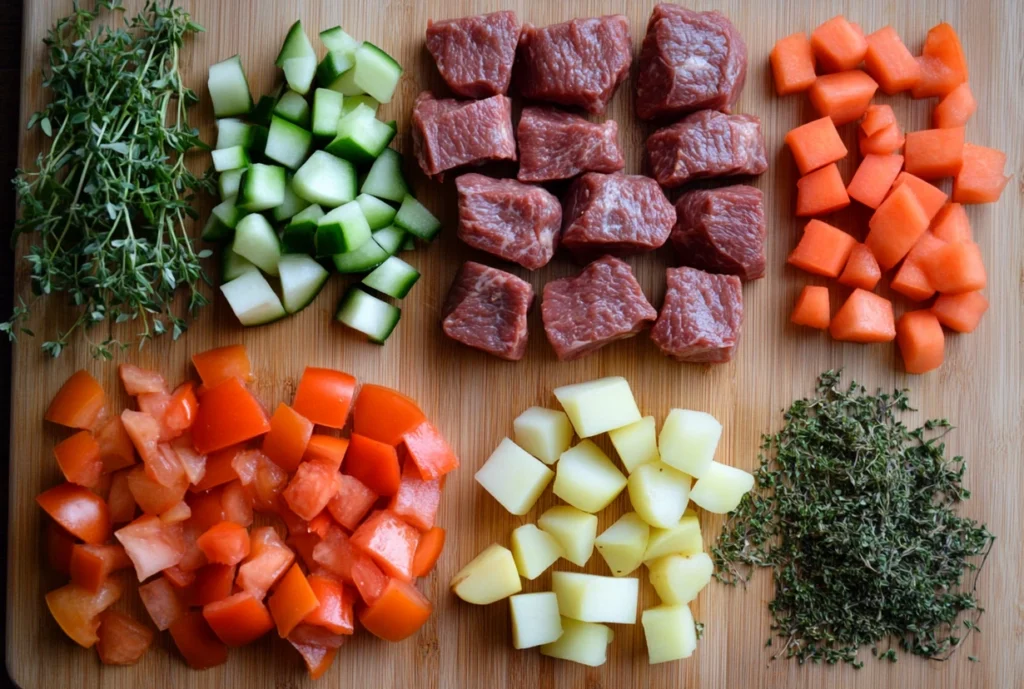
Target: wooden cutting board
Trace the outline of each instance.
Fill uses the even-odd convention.
[[[530,316],[531,340],[525,360],[511,364],[456,345],[443,337],[438,324],[441,305],[456,269],[466,258],[495,262],[457,242],[454,184],[434,185],[409,168],[416,195],[443,218],[446,228],[437,242],[408,255],[424,276],[404,303],[400,328],[384,347],[373,346],[331,320],[346,281],[336,277],[314,305],[298,316],[258,330],[239,328],[222,298],[206,309],[179,343],[166,339],[124,357],[135,364],[159,368],[172,379],[188,376],[191,353],[239,341],[247,346],[255,368],[257,392],[267,404],[289,399],[305,365],[337,367],[368,381],[394,386],[417,398],[460,453],[464,467],[449,480],[438,519],[451,539],[435,572],[418,585],[435,603],[435,614],[419,634],[402,644],[387,644],[362,633],[343,648],[321,687],[697,687],[903,687],[1007,689],[1024,685],[1024,592],[1022,588],[1024,448],[1024,210],[1022,113],[1024,109],[1024,4],[1010,0],[889,2],[885,0],[764,3],[729,1],[688,3],[699,9],[721,9],[735,22],[749,46],[749,72],[737,111],[761,116],[771,168],[753,183],[764,191],[769,230],[767,278],[745,286],[746,315],[741,346],[733,363],[719,366],[680,365],[662,357],[646,335],[612,345],[579,362],[558,363],[544,337],[537,308]],[[711,584],[692,607],[707,631],[695,655],[687,661],[648,666],[641,625],[618,626],[606,666],[592,669],[511,649],[507,604],[473,607],[451,596],[446,584],[457,569],[492,541],[507,544],[512,528],[535,518],[554,501],[549,493],[527,518],[511,517],[475,483],[472,476],[524,407],[554,403],[550,390],[558,385],[614,374],[628,377],[642,410],[662,420],[671,406],[707,410],[726,426],[718,459],[753,470],[761,433],[778,427],[787,403],[812,391],[818,373],[837,366],[870,387],[909,387],[920,411],[907,420],[946,416],[960,427],[949,436],[950,450],[970,457],[966,482],[973,494],[965,513],[988,523],[999,539],[977,589],[986,608],[982,629],[947,663],[903,657],[897,665],[874,662],[865,650],[865,669],[807,667],[771,658],[766,602],[771,598],[770,576],[761,572],[745,590]],[[974,335],[948,337],[946,365],[927,376],[905,376],[895,346],[845,345],[787,323],[790,309],[803,284],[825,284],[784,265],[803,225],[793,218],[796,172],[782,135],[812,115],[804,97],[775,98],[767,58],[775,39],[812,28],[841,11],[869,31],[891,23],[913,51],[919,51],[928,27],[945,19],[957,28],[964,43],[979,109],[967,128],[968,140],[1007,151],[1011,180],[999,203],[967,211],[989,268],[991,309]],[[116,404],[124,403],[114,365],[92,361],[81,339],[56,362],[39,353],[40,339],[25,338],[14,348],[7,663],[15,681],[25,689],[183,687],[264,689],[312,686],[295,651],[274,637],[232,653],[228,664],[202,673],[187,668],[165,633],[142,662],[132,668],[109,668],[65,638],[46,610],[43,593],[63,583],[43,562],[43,516],[32,498],[60,478],[50,450],[65,432],[41,421],[48,401],[71,372],[84,367],[98,377]],[[289,24],[300,17],[310,35],[336,24],[392,53],[407,68],[394,101],[381,112],[400,121],[399,149],[410,152],[408,117],[414,97],[424,88],[445,91],[422,41],[427,20],[511,8],[525,21],[543,25],[578,17],[620,12],[628,15],[637,51],[653,1],[350,0],[186,0],[182,3],[208,31],[185,46],[185,78],[204,98],[192,115],[210,142],[215,134],[205,86],[207,65],[240,52],[255,94],[266,93],[278,78],[272,62]],[[45,29],[70,9],[70,0],[33,0],[25,8],[22,122],[45,102],[40,75]],[[650,129],[632,116],[633,77],[621,86],[607,114],[618,121],[629,173],[641,172],[643,143]],[[652,304],[661,305],[669,250],[631,260]],[[932,102],[889,97],[905,129],[927,128]],[[30,323],[38,334],[69,324],[69,313],[52,298]],[[573,274],[578,268],[562,258],[534,273],[513,269],[540,290],[548,280]],[[867,216],[858,210],[838,215],[836,223],[861,235]],[[35,133],[23,135],[22,164],[29,166],[41,142]],[[625,494],[600,517],[602,530],[627,509]],[[702,514],[705,541],[714,540],[723,520]],[[524,585],[527,591],[548,590],[550,573]],[[643,573],[642,607],[658,603]],[[586,571],[606,574],[605,564],[595,555]],[[842,128],[851,149],[856,144],[853,125]],[[846,180],[853,173],[853,156],[840,165]],[[119,604],[141,614],[135,595]],[[18,290],[29,293],[23,264]]]

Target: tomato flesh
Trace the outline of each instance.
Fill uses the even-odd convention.
[[[324,368],[306,367],[297,389],[293,405],[298,413],[316,424],[332,428],[340,429],[345,426],[351,406],[357,381],[354,377],[342,372]]]
[[[197,540],[197,545],[211,563],[218,563],[228,565],[235,565],[243,560],[249,554],[250,548],[249,534],[245,527],[230,521],[224,521],[215,525],[202,534]]]
[[[392,578],[375,602],[359,612],[359,620],[365,628],[376,636],[389,641],[396,642],[407,638],[420,629],[432,613],[432,604],[417,590],[409,583]]]
[[[339,474],[317,462],[302,462],[287,487],[282,491],[282,496],[293,512],[301,518],[310,521],[317,517],[327,506],[330,501],[339,491]]]
[[[270,420],[270,429],[263,439],[262,451],[267,457],[287,472],[294,472],[302,459],[313,431],[313,423],[290,407],[283,403],[278,406]]]
[[[249,593],[257,600],[262,600],[269,590],[292,565],[294,561],[294,554],[282,540],[273,527],[260,527],[252,530],[251,539],[251,550],[249,558],[242,563],[238,570],[237,585]]]
[[[67,481],[86,487],[95,487],[99,482],[103,467],[99,445],[90,432],[83,430],[67,438],[56,445],[53,451],[56,459]]]
[[[121,543],[135,567],[138,578],[140,582],[161,571],[177,565],[184,555],[185,547],[181,524],[166,524],[157,517],[146,515],[119,529],[114,535]]]
[[[314,433],[309,440],[303,460],[320,462],[334,471],[338,471],[342,465],[349,443],[348,439]]]
[[[111,572],[133,565],[122,546],[116,545],[103,545],[75,544],[72,549],[69,570],[72,582],[90,591],[98,591]]]
[[[100,544],[108,540],[111,532],[111,522],[109,508],[104,500],[84,487],[69,483],[63,483],[36,496],[37,503],[48,513],[53,520],[68,532],[85,542],[91,544]]]
[[[222,381],[207,390],[200,400],[195,422],[192,427],[193,442],[197,451],[206,454],[252,439],[269,431],[269,419],[259,402],[238,378],[231,378]]]
[[[419,541],[420,535],[416,529],[405,522],[392,512],[385,510],[372,513],[353,534],[351,540],[352,544],[370,556],[389,576],[409,582],[412,578],[412,564]]]
[[[188,612],[173,623],[169,628],[172,637],[177,647],[191,668],[203,670],[222,664],[227,661],[227,647],[212,630],[201,612]]]
[[[379,495],[392,496],[398,490],[401,474],[397,452],[394,446],[354,433],[350,436],[350,442],[346,464],[346,473],[357,478],[365,485]]]
[[[97,645],[98,654],[102,663],[110,665],[130,665],[136,663],[146,652],[152,644],[154,635],[149,628],[130,617],[117,611],[108,609],[101,614]]]
[[[81,646],[88,648],[95,644],[98,639],[97,631],[100,624],[99,615],[119,599],[122,593],[121,584],[112,579],[107,579],[96,592],[72,583],[49,592],[45,597],[48,608],[63,631],[73,640]]]
[[[227,379],[234,378],[247,382],[252,379],[250,362],[245,347],[241,345],[231,345],[206,351],[192,355],[192,361],[205,387],[210,388]]]
[[[337,648],[331,648],[296,642],[289,639],[289,641],[292,645],[301,655],[306,665],[311,679],[316,680],[322,677],[332,665],[337,653]]]
[[[359,552],[355,554],[351,569],[352,579],[361,598],[366,605],[371,605],[379,598],[387,584],[389,579],[367,554]]]
[[[425,480],[421,477],[416,467],[407,462],[404,469],[399,488],[389,504],[389,509],[409,524],[423,532],[433,528],[440,499],[443,479]]]
[[[234,582],[236,569],[234,565],[208,564],[196,570],[195,578],[191,592],[190,605],[201,607],[211,603],[225,599],[231,595]]]
[[[344,584],[329,577],[313,575],[308,578],[309,584],[320,605],[303,620],[306,624],[322,627],[336,634],[354,634],[354,605],[355,599],[354,592],[346,588]]]
[[[155,626],[161,631],[167,630],[175,621],[186,614],[188,610],[176,588],[164,577],[160,577],[139,586],[139,594],[144,606]]]
[[[445,439],[429,421],[424,421],[403,436],[403,445],[409,458],[415,465],[424,479],[431,480],[439,478],[459,467],[459,461]]]
[[[426,419],[423,413],[415,402],[403,394],[382,386],[369,384],[362,387],[354,405],[353,432],[393,446],[399,445],[402,441],[402,437]]]
[[[171,432],[179,434],[189,429],[194,421],[198,407],[198,401],[194,391],[194,384],[189,381],[180,386],[172,393],[164,415],[164,423]]]
[[[126,392],[131,396],[135,396],[145,393],[152,393],[167,392],[168,388],[166,381],[160,373],[129,364],[120,364],[119,369],[119,374]]]
[[[120,524],[130,522],[135,518],[136,504],[128,482],[128,471],[121,470],[111,474],[111,482],[107,500],[112,524]]]
[[[353,532],[377,500],[379,496],[354,476],[340,474],[338,494],[328,503],[328,509],[335,520],[347,529]]]
[[[133,465],[136,461],[134,445],[124,426],[120,416],[111,416],[97,427],[94,435],[99,447],[103,473],[110,473]]]
[[[189,489],[195,492],[202,492],[227,483],[239,478],[233,466],[234,458],[245,449],[243,445],[234,445],[206,455],[205,470],[203,477]]]
[[[90,429],[94,427],[102,412],[105,404],[105,395],[102,388],[93,376],[84,370],[79,370],[68,379],[53,398],[44,417],[48,421],[76,429]]]
[[[329,530],[327,535],[312,549],[312,560],[347,583],[354,583],[352,572],[352,566],[356,556],[347,533],[336,527]]]
[[[170,509],[183,498],[187,490],[187,478],[182,471],[177,484],[172,486],[164,486],[153,479],[141,465],[128,470],[127,477],[127,483],[132,496],[136,504],[148,515],[158,515]]]
[[[318,608],[319,603],[315,594],[298,564],[294,564],[281,580],[268,601],[268,606],[275,622],[280,638],[286,638],[294,628],[298,624],[308,615]]]
[[[218,638],[229,647],[243,646],[254,641],[274,628],[274,623],[266,607],[247,592],[243,591],[221,600],[203,606],[203,616]]]

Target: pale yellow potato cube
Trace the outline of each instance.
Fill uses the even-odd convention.
[[[641,565],[646,551],[650,530],[649,525],[633,511],[625,514],[611,526],[598,536],[595,542],[596,548],[608,565],[613,575],[617,577],[629,575]]]
[[[521,448],[510,439],[504,438],[475,476],[476,480],[501,504],[511,513],[517,515],[524,515],[531,509],[555,475],[548,467]]]
[[[691,477],[662,462],[658,461],[639,466],[628,478],[628,490],[631,503],[635,511],[650,525],[659,528],[668,528],[678,523],[688,505],[691,481]]]
[[[628,473],[632,473],[638,466],[646,463],[660,461],[660,456],[657,444],[656,422],[653,416],[647,416],[629,425],[609,431],[609,437]]]
[[[682,659],[691,656],[696,648],[697,641],[695,623],[688,606],[684,605],[663,605],[643,611],[642,619],[648,650],[650,664],[654,664]]]
[[[540,654],[550,657],[567,660],[585,665],[594,667],[602,665],[606,662],[607,647],[613,637],[612,631],[606,626],[602,624],[584,622],[562,617],[561,624],[563,632],[557,641],[540,646]]]
[[[537,525],[544,531],[553,536],[561,547],[563,557],[574,564],[581,567],[585,566],[592,554],[597,531],[598,519],[595,515],[589,514],[570,506],[556,506],[545,511],[538,520]]]
[[[561,637],[563,632],[559,612],[557,598],[553,592],[541,592],[514,595],[509,598],[513,635],[513,645],[515,649],[525,649],[551,643]]]
[[[645,564],[662,556],[673,554],[680,554],[685,556],[703,552],[703,543],[699,520],[694,513],[685,514],[675,526],[666,529],[652,528],[644,558]]]
[[[615,499],[627,485],[627,479],[599,447],[589,440],[584,441],[563,453],[557,465],[553,491],[555,495],[571,505],[586,512],[595,513],[603,509]]]
[[[467,602],[480,605],[486,605],[505,598],[522,590],[521,582],[512,553],[508,549],[496,544],[492,544],[466,565],[452,578],[450,586],[452,590],[458,597]]]
[[[695,478],[700,478],[712,462],[722,431],[722,425],[712,416],[704,412],[690,410],[672,409],[664,422],[659,438],[659,449],[662,461]]]
[[[552,573],[552,590],[556,594],[561,615],[582,621],[632,624],[636,622],[639,588],[639,579],[608,577],[581,573],[557,571]]]
[[[512,553],[519,573],[522,577],[532,580],[536,578],[547,569],[562,556],[562,547],[552,535],[540,529],[535,524],[525,524],[514,530],[511,536]]]
[[[754,479],[753,475],[743,470],[716,462],[713,462],[706,472],[694,485],[691,491],[690,498],[694,503],[708,512],[720,514],[728,513],[736,508],[744,495],[754,487]]]
[[[554,394],[569,417],[579,437],[586,438],[616,429],[639,420],[641,416],[628,383],[623,377],[609,377],[588,382],[556,388]]]
[[[713,561],[706,553],[702,552],[687,556],[673,554],[661,557],[648,564],[650,580],[662,603],[668,605],[676,605],[688,603],[696,598],[698,594],[709,582],[713,573]]]
[[[513,421],[515,442],[532,455],[549,465],[554,464],[562,453],[570,447],[574,432],[568,417],[564,412],[535,406],[527,409]]]

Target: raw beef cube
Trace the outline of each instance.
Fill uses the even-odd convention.
[[[618,86],[629,72],[632,46],[628,20],[623,15],[610,15],[597,18],[583,18],[541,28],[525,23],[520,37],[515,72],[515,80],[519,91],[525,98],[552,102],[582,108],[593,114],[603,113]]]
[[[754,187],[743,185],[734,185],[720,188],[695,190],[684,193],[676,203],[677,221],[671,235],[672,242],[683,265],[715,273],[735,274],[745,281],[753,280],[764,277],[766,228],[762,192]]]
[[[648,138],[646,145],[651,169],[659,183],[667,187],[676,187],[698,178],[738,175],[760,175],[767,169],[767,158],[759,118],[752,115],[729,115],[711,110],[704,110],[690,115],[677,123],[658,130]]]
[[[643,329],[646,323],[655,319],[657,314],[643,293],[628,264],[616,258],[606,256],[590,264],[576,277],[552,281],[544,287],[542,303],[542,316],[547,337],[560,360],[573,360],[591,353],[613,341],[631,337]]]
[[[618,125],[613,119],[601,123],[593,123],[579,116],[548,107],[524,107],[517,130],[520,165],[517,177],[522,182],[544,182],[570,178],[587,171],[610,173],[623,169],[625,163],[618,141]]]
[[[428,20],[426,44],[437,65],[439,72],[454,93],[465,98],[482,98],[507,93],[520,32],[520,22],[513,11],[501,11],[488,14],[434,22]]]
[[[651,338],[664,354],[681,362],[706,363],[720,363],[729,361],[739,340],[743,314],[741,283],[737,276],[710,274],[694,268],[667,268],[667,290],[663,306],[651,333]]]
[[[642,119],[672,118],[701,109],[729,110],[738,98],[745,80],[747,65],[747,49],[735,26],[718,11],[698,12],[673,4],[659,4],[654,9],[650,18],[640,54],[636,106],[637,116]]]
[[[652,250],[660,247],[668,240],[675,217],[675,211],[657,183],[648,177],[637,175],[586,173],[574,182],[567,193],[564,206],[562,244],[578,258],[588,260],[605,254],[622,255]]]
[[[532,285],[509,273],[474,262],[466,262],[459,271],[451,287],[444,307],[442,326],[447,336],[461,343],[507,360],[517,361],[524,355],[528,339],[527,314],[534,298]]]
[[[424,173],[441,181],[444,171],[465,165],[476,165],[490,160],[517,159],[511,118],[511,100],[502,94],[478,101],[461,101],[453,99],[436,99],[431,92],[425,91],[416,98],[412,115],[412,137],[415,154]]]

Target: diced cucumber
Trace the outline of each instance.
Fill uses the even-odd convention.
[[[226,240],[232,238],[238,223],[245,213],[236,207],[236,197],[229,197],[212,209],[211,214],[201,236],[204,241],[215,242]]]
[[[343,74],[348,71],[354,66],[353,54],[342,51],[332,51],[327,54],[321,62],[317,69],[316,75],[317,81],[322,86],[326,87],[330,85]]]
[[[239,145],[249,151],[260,150],[265,145],[266,129],[258,125],[248,123],[236,118],[223,118],[216,121],[218,133],[215,149],[228,149]]]
[[[337,125],[336,138],[327,145],[326,150],[335,155],[357,163],[370,162],[377,158],[394,137],[396,132],[388,125],[376,119],[371,108],[360,104],[351,112],[340,119]]]
[[[355,63],[353,79],[353,84],[383,104],[390,102],[403,71],[401,66],[388,54],[370,42],[363,42],[355,52]]]
[[[373,233],[372,237],[375,242],[390,256],[397,254],[408,235],[405,231],[392,225],[391,225]]]
[[[353,56],[360,43],[343,30],[341,26],[337,26],[320,32],[319,36],[329,52],[341,52]]]
[[[363,193],[358,195],[355,200],[359,205],[370,226],[371,230],[376,230],[386,227],[390,225],[397,211],[394,207],[379,199],[368,194]]]
[[[208,86],[216,118],[231,117],[248,114],[252,109],[253,103],[247,80],[242,65],[240,57],[236,55],[209,67]]]
[[[412,251],[416,249],[415,238],[411,235],[407,235],[401,247],[401,251]]]
[[[308,255],[299,254],[283,255],[279,262],[279,268],[283,306],[288,313],[296,313],[312,302],[323,287],[329,276],[329,272]]]
[[[292,169],[298,169],[306,159],[312,143],[312,133],[280,117],[272,116],[265,152],[266,157]]]
[[[224,172],[219,175],[218,184],[218,188],[221,199],[224,200],[236,196],[238,193],[241,179],[246,169],[239,169]]]
[[[275,61],[277,67],[283,68],[286,60],[290,58],[310,56],[315,56],[315,51],[304,31],[301,21],[296,21],[290,28],[280,51]]]
[[[295,174],[293,181],[293,188],[297,194],[308,201],[332,208],[354,200],[356,193],[356,175],[354,166],[351,162],[336,157],[324,151],[316,151]]]
[[[265,95],[260,97],[249,118],[252,123],[265,127],[269,126],[273,112],[277,102],[277,95]]]
[[[303,128],[308,128],[310,123],[310,109],[305,97],[293,90],[287,90],[274,107],[273,114],[297,125]]]
[[[233,247],[236,253],[252,262],[268,275],[275,276],[279,275],[277,265],[281,255],[281,249],[278,237],[265,217],[257,213],[253,213],[242,218],[236,227],[235,238]]]
[[[328,87],[329,89],[340,92],[346,97],[358,95],[362,95],[364,91],[354,83],[355,69],[353,67],[334,80]]]
[[[316,255],[321,257],[354,251],[370,240],[371,232],[369,225],[358,204],[353,201],[336,208],[326,214],[319,220],[315,239],[316,245]]]
[[[344,97],[340,93],[323,88],[319,88],[314,92],[313,107],[313,116],[312,129],[314,136],[324,139],[332,139],[336,136],[338,123],[341,118]]]
[[[295,193],[293,185],[293,177],[288,175],[286,181],[284,199],[281,204],[272,209],[271,214],[274,220],[279,223],[288,220],[303,210],[310,206],[311,203],[300,197]]]
[[[315,54],[289,58],[284,61],[283,70],[286,82],[293,91],[303,95],[307,95],[312,86],[317,69],[317,63]]]
[[[396,256],[391,256],[383,263],[364,278],[362,283],[379,292],[397,299],[401,299],[405,297],[420,277],[420,273],[410,265]]]
[[[283,203],[286,195],[286,175],[283,167],[257,163],[249,167],[245,172],[241,180],[237,203],[239,209],[248,212],[257,212],[271,209]]]
[[[222,250],[222,259],[221,282],[223,283],[231,281],[247,272],[258,272],[259,269],[247,259],[240,256],[233,250],[233,244],[228,244]]]
[[[296,253],[311,254],[315,253],[315,235],[319,220],[325,213],[319,205],[313,204],[294,216],[282,232],[281,238],[284,254]]]
[[[335,317],[339,321],[351,328],[367,335],[371,342],[383,344],[393,331],[399,321],[401,313],[399,308],[385,302],[367,293],[358,287],[353,285],[348,291],[342,300]]]
[[[361,187],[360,191],[379,198],[399,203],[409,194],[409,189],[402,174],[403,157],[391,148],[385,148],[373,163]]]
[[[365,243],[355,251],[346,253],[336,254],[332,257],[337,272],[345,274],[366,272],[379,265],[389,257],[386,251],[379,246],[374,240]]]
[[[228,282],[223,283],[220,288],[231,308],[243,326],[263,325],[277,320],[285,316],[286,312],[279,298],[262,274],[258,271],[248,271]]]
[[[373,110],[375,115],[380,105],[378,101],[370,96],[363,94],[346,97],[342,107],[341,116],[347,115],[359,105],[361,104],[365,105]]]
[[[236,145],[229,148],[219,149],[211,151],[214,167],[217,172],[222,172],[245,168],[250,164],[250,159],[248,153],[244,147],[240,145]]]
[[[441,227],[441,223],[433,214],[411,195],[407,194],[403,200],[394,220],[394,224],[415,236],[428,241],[434,239]]]

